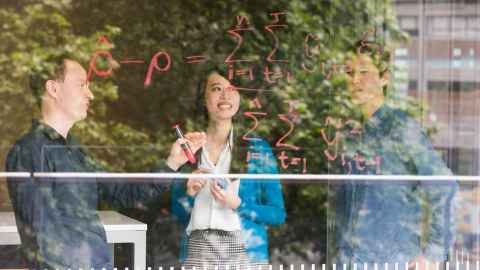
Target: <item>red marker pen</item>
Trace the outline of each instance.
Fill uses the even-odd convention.
[[[187,158],[191,164],[195,164],[196,163],[196,159],[188,143],[182,143],[181,146],[182,149]],[[185,139],[184,138],[183,134],[178,124],[177,124],[172,127],[175,129],[175,130],[177,137],[181,139]]]

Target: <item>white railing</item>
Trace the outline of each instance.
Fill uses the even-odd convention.
[[[322,174],[201,174],[179,173],[113,173],[97,172],[93,173],[87,172],[32,172],[0,172],[0,177],[30,178],[31,176],[41,178],[72,178],[121,179],[126,179],[130,178],[135,179],[163,179],[167,180],[174,179],[201,178],[231,178],[254,179],[261,179],[272,180],[276,179],[289,180],[324,181],[340,181],[344,180],[373,181],[386,181],[390,180],[397,181],[449,181],[472,182],[480,181],[480,176],[467,176],[445,175],[356,175]]]

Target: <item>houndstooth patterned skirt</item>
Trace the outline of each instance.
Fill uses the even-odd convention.
[[[183,265],[185,270],[191,270],[195,267],[196,270],[229,270],[257,270],[259,265],[251,264],[245,249],[244,241],[242,239],[240,231],[206,230],[196,230],[191,233],[188,242],[188,256]],[[263,269],[267,268],[261,267]]]

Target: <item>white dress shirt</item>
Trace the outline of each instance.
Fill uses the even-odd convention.
[[[195,230],[217,229],[227,231],[236,231],[241,229],[240,220],[237,211],[232,209],[217,202],[210,192],[210,186],[213,179],[208,179],[206,184],[196,195],[189,223],[186,230],[188,235]],[[202,150],[199,167],[207,170],[214,174],[218,174],[229,173],[231,160],[232,160],[233,134],[231,131],[229,140],[221,152],[217,164],[215,164],[209,160],[208,150],[204,147]],[[233,194],[238,194],[239,184],[240,180],[232,181],[226,179],[228,183],[227,189],[233,189]]]

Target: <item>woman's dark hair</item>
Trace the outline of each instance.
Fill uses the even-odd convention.
[[[215,66],[203,72],[200,78],[199,82],[197,86],[196,96],[195,103],[196,101],[195,119],[203,115],[204,124],[208,124],[208,111],[206,107],[205,100],[205,94],[208,81],[209,77],[213,74],[217,74],[223,77],[228,80],[227,72],[223,69],[222,69],[217,66]],[[227,142],[227,146],[232,150],[229,139]]]
[[[212,74],[217,74],[227,79],[228,79],[226,68],[221,68],[218,66],[213,66],[203,72],[202,73],[199,79],[199,83],[198,83],[196,91],[195,104],[195,117],[203,116],[203,120],[207,122],[208,120],[208,113],[205,102],[205,93],[207,85],[208,79]]]

